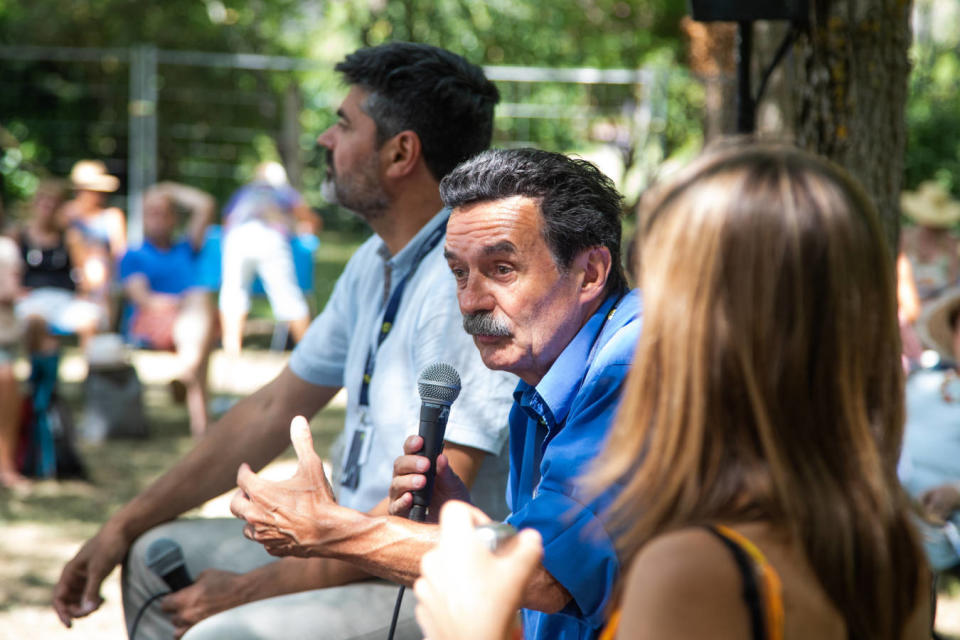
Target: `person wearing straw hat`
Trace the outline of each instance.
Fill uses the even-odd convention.
[[[955,284],[960,276],[960,260],[958,256],[956,239],[950,231],[960,220],[960,203],[950,197],[949,192],[938,182],[928,181],[920,184],[916,191],[905,191],[901,196],[901,210],[917,226],[904,229],[902,247],[911,264],[917,291],[921,300],[932,299],[945,289]]]
[[[911,496],[919,502],[925,520],[918,522],[927,558],[935,571],[949,570],[960,564],[960,446],[960,374],[957,369],[960,358],[960,287],[954,287],[944,292],[926,308],[918,322],[918,331],[924,343],[931,346],[941,358],[938,366],[917,371],[908,377],[906,384],[906,421],[903,447],[898,468],[901,483]]]
[[[113,266],[126,250],[126,225],[124,213],[120,208],[106,206],[106,195],[118,190],[120,183],[118,178],[108,173],[104,163],[97,160],[80,160],[73,167],[70,174],[70,181],[76,193],[75,198],[64,204],[64,214],[70,226],[70,232],[82,248],[80,269],[82,288],[91,298],[108,309],[107,301],[113,274]]]

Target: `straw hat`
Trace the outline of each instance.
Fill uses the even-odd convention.
[[[960,287],[955,287],[947,290],[927,304],[917,324],[918,332],[922,341],[937,351],[943,360],[956,361],[953,346],[953,332],[950,326],[950,316],[960,305]]]
[[[71,170],[70,179],[75,189],[102,192],[115,192],[119,187],[119,179],[115,176],[108,174],[104,163],[96,160],[81,160],[76,163]]]
[[[960,203],[950,197],[949,192],[937,181],[926,181],[921,183],[916,191],[904,191],[901,195],[901,208],[903,213],[920,225],[937,228],[948,228],[960,222]]]

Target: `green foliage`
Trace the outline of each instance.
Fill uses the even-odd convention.
[[[553,83],[500,83],[505,114],[512,104],[535,110],[540,117],[497,117],[495,145],[528,144],[559,151],[585,151],[599,144],[615,144],[621,156],[620,173],[649,174],[655,162],[699,140],[701,99],[697,83],[675,69],[682,45],[677,24],[687,8],[685,0],[575,0],[546,4],[533,0],[339,0],[74,0],[0,1],[0,41],[5,44],[92,47],[118,52],[97,58],[62,61],[1,61],[7,91],[0,91],[0,197],[7,203],[30,196],[40,175],[65,175],[76,158],[100,157],[125,181],[126,173],[129,71],[125,48],[146,42],[165,50],[256,53],[316,59],[316,70],[293,72],[259,71],[164,64],[158,68],[158,178],[188,181],[224,200],[247,176],[257,161],[296,152],[302,165],[301,183],[310,204],[321,209],[329,228],[358,229],[363,225],[347,214],[324,203],[317,189],[323,178],[323,156],[315,137],[330,124],[344,89],[331,66],[353,48],[395,40],[414,40],[446,47],[481,65],[636,67],[654,66],[669,71],[655,87]],[[293,148],[281,143],[292,93],[298,101],[300,135]],[[630,109],[651,95],[656,92],[656,111],[647,128]],[[641,189],[646,177],[632,180]]]
[[[389,2],[350,2],[346,19],[358,27],[361,43],[374,46],[388,40],[405,40],[427,42],[459,52],[474,62],[488,64],[619,67],[640,67],[651,52],[664,48],[678,51],[680,44],[676,25],[686,10],[685,0],[569,0],[565,2],[542,3],[535,0],[491,0],[482,3],[465,0],[398,0]]]
[[[905,170],[905,188],[914,189],[925,180],[935,179],[949,189],[955,197],[960,197],[960,112],[960,53],[951,49],[940,50],[929,48],[916,51],[914,69],[910,79],[910,90],[907,107],[907,118],[908,140]]]

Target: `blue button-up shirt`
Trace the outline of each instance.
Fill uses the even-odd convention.
[[[601,524],[601,516],[613,497],[612,490],[598,497],[587,496],[579,481],[603,446],[614,417],[639,334],[642,305],[639,292],[610,296],[565,348],[535,388],[521,381],[514,393],[515,402],[510,415],[510,479],[507,498],[513,512],[507,521],[517,528],[532,527],[540,532],[544,545],[543,567],[573,596],[571,602],[557,615],[530,610],[522,611],[526,639],[585,639],[595,637],[605,622],[605,613],[620,571],[614,543]]]

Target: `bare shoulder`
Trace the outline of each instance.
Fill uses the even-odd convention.
[[[124,212],[120,209],[116,207],[111,207],[105,210],[104,214],[111,223],[120,226],[125,226],[125,219]]]
[[[646,545],[632,562],[626,577],[622,603],[622,616],[618,637],[642,640],[667,637],[676,639],[709,637],[721,640],[749,637],[749,617],[741,596],[741,577],[727,549],[716,537],[704,529],[689,528],[659,536]]]

